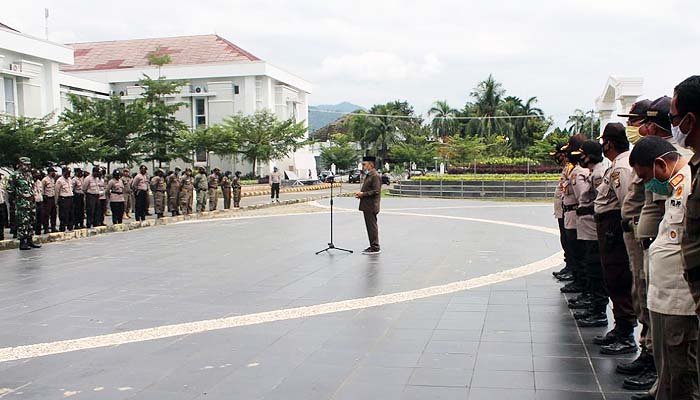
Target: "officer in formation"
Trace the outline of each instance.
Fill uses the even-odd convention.
[[[202,212],[206,211],[207,198],[209,189],[207,177],[205,169],[203,167],[199,167],[198,172],[194,179],[194,186],[197,192],[197,212]]]
[[[174,171],[169,171],[169,172],[166,178],[166,188],[168,196],[168,210],[173,217],[180,214],[179,204],[180,188],[180,174],[181,170],[179,167],[175,167]]]
[[[592,339],[602,353],[615,355],[637,352],[638,347],[632,332],[639,322],[641,326],[639,345],[641,351],[635,360],[619,364],[616,372],[630,376],[624,380],[623,388],[647,392],[631,397],[635,399],[700,399],[698,384],[698,318],[700,311],[700,157],[693,152],[700,147],[700,76],[692,76],[674,88],[674,98],[662,97],[653,101],[645,100],[635,103],[627,114],[627,127],[615,122],[606,125],[598,143],[574,137],[567,144],[558,146],[551,154],[563,164],[555,215],[560,220],[565,262],[564,269],[553,274],[561,281],[571,281],[561,289],[567,293],[580,292],[578,296],[568,301],[580,328],[607,326],[606,305],[611,299],[614,319],[614,329]],[[603,155],[611,165],[603,171]]]
[[[232,180],[233,200],[233,208],[240,208],[241,194],[242,190],[241,179],[241,171],[236,171]]]
[[[157,169],[154,177],[150,180],[150,187],[153,194],[154,206],[154,211],[156,215],[156,218],[162,218],[165,211],[165,200],[166,184],[163,170]]]
[[[218,168],[214,168],[211,174],[207,177],[208,191],[209,211],[213,211],[217,210],[218,202],[218,190],[220,181],[220,177],[219,175],[220,171]]]
[[[192,213],[192,201],[194,189],[194,183],[192,175],[192,171],[190,168],[186,168],[184,173],[180,180],[179,199],[180,212],[185,215],[188,215]]]
[[[8,186],[8,193],[12,197],[14,204],[16,231],[17,238],[20,240],[20,250],[28,250],[42,246],[33,242],[33,233],[36,215],[35,211],[36,189],[33,178],[31,174],[31,160],[26,157],[20,157],[18,168],[13,174],[10,179]]]
[[[221,178],[220,184],[223,196],[223,203],[224,209],[231,209],[231,191],[232,187],[231,176],[231,172],[227,170]]]

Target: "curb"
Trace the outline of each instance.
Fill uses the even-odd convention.
[[[286,188],[282,188],[279,193],[290,193],[308,191],[321,190],[326,189],[330,189],[331,184],[322,184],[318,185],[308,185],[296,187]],[[256,196],[269,195],[272,191],[268,189],[269,190],[260,190],[244,192],[241,193],[241,197],[252,197]],[[334,188],[341,187],[341,183],[334,183],[333,186]]]
[[[100,235],[118,232],[125,232],[133,230],[165,225],[190,220],[197,220],[216,219],[238,215],[242,212],[252,210],[256,210],[321,200],[330,197],[329,195],[322,195],[313,197],[285,200],[278,203],[249,205],[237,209],[209,211],[201,213],[171,217],[165,217],[158,219],[148,219],[144,221],[133,221],[116,225],[104,226],[87,229],[79,229],[72,231],[52,233],[48,235],[34,236],[35,241],[42,244],[80,239]],[[19,241],[15,239],[6,240],[0,241],[0,251],[19,248]],[[341,195],[334,195],[334,197],[348,197],[353,193],[344,193]],[[324,189],[316,186],[315,189]],[[341,184],[335,184],[336,188]],[[329,184],[327,188],[331,188]]]

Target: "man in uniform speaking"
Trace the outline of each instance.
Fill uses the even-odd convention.
[[[379,235],[377,221],[377,215],[380,211],[381,189],[381,180],[375,168],[376,157],[367,156],[363,158],[362,166],[365,177],[360,191],[355,194],[356,198],[360,199],[359,210],[363,212],[370,245],[363,253],[369,255],[381,253],[379,242]]]

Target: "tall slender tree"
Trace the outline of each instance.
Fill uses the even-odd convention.
[[[433,133],[438,139],[442,141],[447,137],[454,135],[459,130],[456,118],[457,110],[450,107],[446,100],[437,100],[428,112],[428,116],[434,116],[431,125]]]

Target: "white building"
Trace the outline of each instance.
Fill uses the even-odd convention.
[[[632,106],[643,93],[643,86],[644,80],[640,77],[622,77],[610,76],[606,82],[602,94],[595,100],[595,109],[599,116],[601,133],[605,126],[610,122],[625,122],[626,118],[617,117],[617,114],[623,114],[628,112]]]
[[[160,73],[169,79],[181,80],[189,82],[170,101],[188,104],[175,115],[193,129],[222,122],[226,117],[239,113],[248,115],[260,110],[268,109],[281,119],[293,118],[306,123],[308,116],[308,97],[312,90],[311,83],[266,62],[217,35],[206,35],[83,43],[60,45],[26,35],[0,24],[0,72],[2,87],[0,91],[0,111],[15,115],[39,117],[52,113],[59,113],[68,105],[68,92],[103,99],[116,92],[126,101],[138,98],[144,90],[137,83],[146,74],[155,78],[159,73],[158,68],[149,64],[148,56],[155,52],[169,55],[173,62],[162,67]],[[315,161],[309,149],[303,148],[285,159],[272,161],[269,165],[259,165],[257,173],[264,176],[273,165],[285,171],[294,171],[299,177],[316,176]],[[196,165],[218,166],[223,170],[241,170],[244,174],[251,171],[252,165],[235,157],[224,159],[209,154],[196,154]]]

